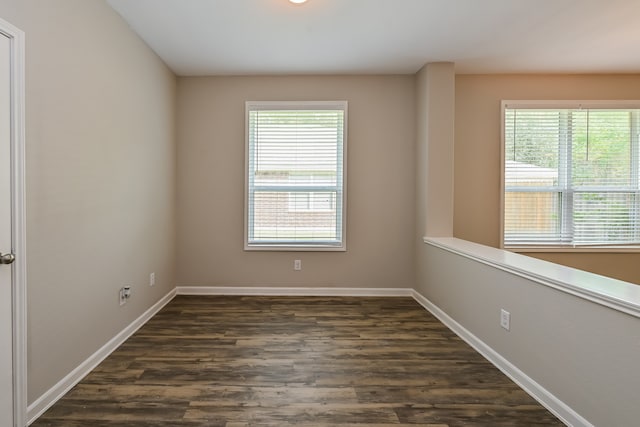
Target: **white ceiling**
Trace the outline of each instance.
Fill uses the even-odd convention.
[[[110,4],[166,63],[177,75],[318,74],[365,74],[414,73],[427,62],[455,61],[457,73],[640,73],[640,0],[310,0],[304,5],[295,5],[286,0],[107,0]]]

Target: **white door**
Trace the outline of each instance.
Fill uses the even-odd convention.
[[[13,401],[13,325],[12,306],[13,296],[12,265],[7,263],[11,261],[12,254],[11,217],[11,162],[11,57],[10,53],[11,43],[8,37],[0,32],[0,258],[0,278],[0,426],[10,426],[14,425],[13,414],[14,410]]]

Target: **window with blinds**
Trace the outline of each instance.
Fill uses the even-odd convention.
[[[640,244],[640,149],[639,145],[640,117],[639,103],[585,103],[570,105],[565,102],[554,105],[520,102],[503,102],[504,135],[503,206],[503,244],[505,248],[566,247],[571,248],[595,246],[634,246]]]
[[[246,102],[247,135],[246,139],[247,165],[246,188],[246,234],[245,249],[300,250],[345,250],[345,161],[347,101],[333,102]]]

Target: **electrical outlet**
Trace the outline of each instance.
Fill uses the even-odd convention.
[[[298,271],[302,270],[302,264],[301,260],[294,260],[294,270],[296,271]]]
[[[155,284],[155,274],[153,271],[149,276],[149,286],[154,286]]]
[[[121,306],[125,304],[130,297],[131,295],[131,286],[123,286],[119,291],[119,305]]]
[[[503,309],[501,309],[500,316],[500,323],[501,327],[508,331],[510,330],[510,312],[507,311]]]

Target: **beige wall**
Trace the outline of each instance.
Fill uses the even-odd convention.
[[[414,76],[285,76],[281,77],[215,77],[179,79],[178,126],[179,130],[178,165],[178,285],[257,286],[263,285],[282,286],[412,287],[414,282],[414,132]],[[347,252],[247,252],[243,250],[245,148],[244,103],[248,100],[348,100],[347,221]],[[293,272],[293,259],[302,259],[303,271]]]
[[[453,205],[454,128],[455,116],[454,105],[455,83],[454,63],[450,62],[428,63],[416,74],[416,195],[417,236],[448,237],[453,236]]]
[[[500,101],[506,99],[516,100],[551,99],[640,99],[640,75],[457,75],[456,80],[455,119],[455,153],[454,236],[463,239],[499,248],[500,224]],[[618,254],[534,253],[528,255],[612,277],[640,284],[640,254]]]
[[[175,133],[175,77],[112,10],[101,0],[0,0],[0,16],[26,32],[26,114],[28,334],[28,397],[31,404],[174,287]],[[125,284],[133,285],[133,297],[124,307],[118,305],[118,289]],[[148,287],[149,272],[156,272],[156,287]]]

